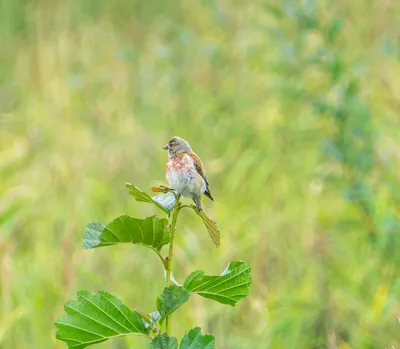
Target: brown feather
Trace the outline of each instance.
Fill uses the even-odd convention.
[[[213,202],[214,200],[209,189],[209,185],[205,175],[202,162],[200,158],[192,151],[193,152],[189,152],[188,154],[193,160],[195,168],[197,172],[204,180],[206,185],[206,189],[204,193],[204,195],[211,199]]]

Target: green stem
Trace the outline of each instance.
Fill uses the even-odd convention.
[[[169,227],[170,238],[168,259],[166,263],[166,275],[167,273],[166,282],[166,286],[169,287],[171,286],[171,280],[172,268],[173,256],[174,240],[176,228],[177,217],[181,207],[179,203],[180,196],[176,195],[176,204],[171,216]],[[171,315],[166,317],[166,332],[169,336],[171,332]]]
[[[152,325],[152,321],[149,315],[142,311],[138,309],[136,309],[136,312],[140,314],[143,319],[145,319],[153,333],[158,333],[158,329]],[[153,338],[152,336],[149,337]]]

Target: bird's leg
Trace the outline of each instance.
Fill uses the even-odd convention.
[[[196,206],[196,210],[201,211],[203,210],[202,205],[201,198],[199,197],[194,197],[193,200],[195,202]]]
[[[176,205],[179,205],[181,198],[181,194],[177,193],[174,191],[176,203]]]

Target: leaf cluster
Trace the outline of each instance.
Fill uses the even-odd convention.
[[[179,346],[177,338],[171,336],[168,330],[168,324],[164,326],[166,320],[195,294],[225,304],[233,306],[248,295],[251,282],[250,265],[243,261],[235,261],[230,263],[220,275],[205,275],[203,270],[194,271],[186,279],[182,285],[167,283],[156,301],[156,311],[150,312],[144,312],[138,309],[131,310],[119,299],[113,295],[102,291],[95,293],[84,290],[79,292],[76,299],[65,303],[64,309],[66,314],[55,323],[57,329],[56,337],[67,344],[68,348],[79,349],[113,338],[129,335],[140,335],[151,339],[150,348],[157,349],[187,349],[191,348],[202,349],[210,349],[215,348],[215,338],[211,335],[201,335],[201,329],[197,327],[188,331],[181,340]],[[179,210],[184,207],[179,201],[174,193],[167,189],[153,190],[164,192],[153,197],[130,184],[126,184],[130,194],[138,201],[154,204],[167,214],[169,219],[152,216],[142,219],[124,215],[118,217],[106,225],[99,222],[89,223],[83,236],[83,249],[99,248],[124,243],[142,246],[150,249],[157,255],[162,262],[166,272],[172,276],[170,260],[163,257],[161,251],[164,246],[173,243],[174,228]],[[196,212],[202,219],[214,242],[219,241],[219,231],[215,222],[208,217],[204,212]],[[166,326],[166,333],[162,330]]]

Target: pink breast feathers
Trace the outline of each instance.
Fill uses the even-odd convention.
[[[185,157],[181,158],[175,157],[169,159],[166,165],[166,170],[167,172],[172,170],[175,171],[185,172],[189,170],[190,168],[190,164],[187,158]]]

